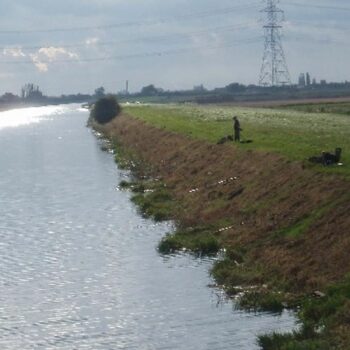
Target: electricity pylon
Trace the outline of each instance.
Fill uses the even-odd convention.
[[[264,0],[265,7],[261,12],[265,13],[264,27],[264,35],[265,39],[263,61],[260,74],[259,85],[264,86],[280,86],[291,85],[291,80],[286,61],[281,38],[282,24],[284,20],[284,12],[278,6],[279,0]]]

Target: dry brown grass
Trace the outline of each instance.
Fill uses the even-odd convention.
[[[228,246],[247,248],[249,258],[264,266],[268,275],[286,280],[298,291],[314,290],[341,279],[350,269],[350,260],[348,256],[350,249],[350,237],[349,233],[350,221],[350,182],[334,175],[318,174],[309,169],[304,169],[301,163],[288,161],[281,156],[255,151],[239,150],[227,145],[214,145],[153,127],[133,118],[124,115],[116,119],[106,127],[105,132],[153,166],[155,175],[160,176],[183,206],[182,215],[179,219],[182,225],[187,226],[205,225],[222,222],[223,227],[233,225],[231,229],[222,232],[221,237]],[[234,195],[242,190],[242,194]]]

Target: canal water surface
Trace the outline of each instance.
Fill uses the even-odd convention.
[[[172,229],[171,223],[156,223],[142,218],[129,200],[130,193],[117,190],[118,183],[129,175],[118,169],[111,154],[101,151],[99,142],[86,126],[88,112],[75,105],[23,109],[0,113],[0,350],[58,349],[73,350],[157,349],[182,350],[257,349],[256,335],[276,330],[291,330],[295,324],[293,316],[285,311],[282,315],[247,313],[235,310],[232,302],[226,300],[220,291],[207,286],[212,282],[208,272],[213,262],[208,259],[196,259],[188,255],[181,255],[164,258],[157,253],[156,246],[160,238]]]

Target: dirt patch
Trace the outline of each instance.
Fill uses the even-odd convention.
[[[321,288],[344,277],[350,270],[350,261],[347,256],[350,249],[349,229],[350,225],[350,182],[336,176],[318,174],[309,169],[304,169],[301,163],[291,162],[276,154],[239,150],[229,144],[215,145],[193,139],[153,127],[139,120],[124,115],[117,118],[105,127],[104,132],[135,153],[147,163],[152,165],[156,176],[161,177],[173,194],[182,203],[181,217],[177,218],[184,227],[222,223],[222,227],[227,229],[220,231],[220,237],[227,246],[246,249],[249,259],[260,264],[271,278],[277,278],[287,281],[291,288],[300,291],[310,291]]]

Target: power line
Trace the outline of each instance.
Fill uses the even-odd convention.
[[[315,5],[302,3],[290,2],[285,2],[286,5],[291,6],[301,7],[305,8],[305,7],[322,9],[338,11],[350,11],[350,8],[346,7],[341,7],[322,5]]]
[[[325,22],[323,19],[321,23],[313,23],[309,21],[303,20],[293,20],[288,22],[291,24],[300,24],[302,25],[307,24],[308,27],[318,28],[327,29],[338,30],[345,31],[349,31],[350,29],[349,27],[347,28],[343,26],[335,26],[334,24],[334,20],[330,20],[331,26],[329,25],[325,26]]]
[[[317,39],[313,38],[312,41],[314,43],[326,45],[334,44],[337,45],[343,45],[341,46],[347,45],[350,43],[342,40],[338,40],[325,38],[321,38]],[[299,43],[305,40],[305,37],[301,36],[299,37],[290,37],[286,40],[290,42],[292,41],[295,41]],[[310,41],[309,39],[308,41]]]
[[[127,27],[138,26],[150,26],[155,25],[161,23],[168,23],[172,21],[178,21],[203,18],[220,15],[224,15],[240,10],[245,10],[255,8],[258,6],[258,3],[251,3],[249,4],[225,8],[202,12],[166,18],[157,19],[153,20],[135,21],[116,23],[105,25],[90,26],[72,27],[51,28],[41,29],[13,30],[0,30],[0,35],[7,34],[23,34],[44,33],[67,32],[87,31],[91,30],[95,30],[110,29]]]
[[[256,26],[252,23],[243,23],[239,25],[234,25],[215,27],[204,30],[184,33],[177,33],[162,35],[119,40],[98,42],[92,44],[91,46],[100,47],[108,46],[109,47],[123,43],[154,41],[168,41],[172,39],[187,38],[193,35],[204,35],[210,33],[254,28]],[[79,43],[64,44],[56,43],[57,44],[50,43],[46,43],[39,45],[23,46],[19,44],[15,45],[0,47],[0,51],[8,49],[21,49],[22,51],[31,50],[38,50],[42,48],[54,47],[67,48],[87,48],[88,44],[79,42]],[[299,24],[309,24],[307,25],[314,28],[342,30],[342,32],[346,31],[346,32],[350,31],[350,28],[326,27],[321,24],[313,24],[308,21],[294,20],[290,23]],[[290,39],[305,40],[305,37],[290,37]],[[333,40],[330,42],[343,44],[345,42]],[[321,42],[326,42],[331,40],[318,40]]]
[[[252,23],[245,23],[247,24],[234,25],[215,27],[209,29],[184,33],[178,33],[146,37],[142,37],[130,39],[117,40],[113,41],[97,42],[92,45],[97,47],[104,46],[109,46],[116,45],[121,43],[138,42],[153,41],[166,40],[168,41],[172,39],[182,38],[186,38],[195,35],[203,35],[214,32],[222,32],[243,29],[248,29],[253,27]],[[37,50],[43,48],[49,47],[72,48],[85,48],[88,46],[85,42],[84,44],[80,43],[64,44],[47,44],[27,46],[17,45],[6,46],[0,47],[0,50],[10,49],[33,50]]]
[[[167,56],[194,52],[196,50],[200,50],[204,49],[209,50],[214,50],[233,47],[235,46],[251,44],[260,42],[261,37],[252,38],[243,40],[238,40],[234,41],[229,44],[212,46],[202,45],[204,46],[189,47],[170,50],[161,51],[147,52],[136,54],[118,55],[114,56],[100,57],[83,58],[73,59],[64,59],[49,61],[51,60],[40,60],[40,63],[44,64],[63,63],[72,63],[95,62],[100,62],[109,61],[130,59],[135,58],[140,58],[162,56]],[[22,61],[0,61],[0,64],[20,65],[25,64],[34,64],[33,60],[24,60]]]

